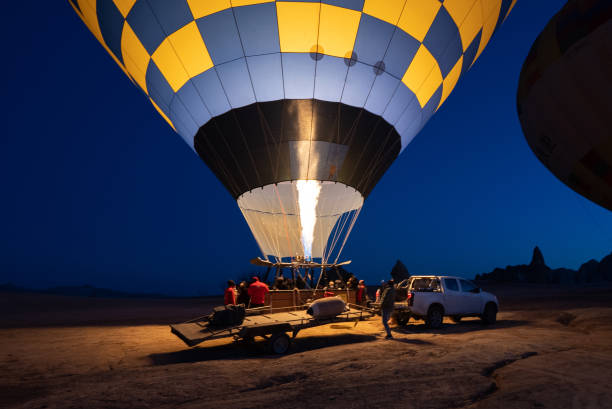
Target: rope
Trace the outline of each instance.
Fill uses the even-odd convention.
[[[353,228],[359,214],[361,210],[361,208],[360,208],[355,211],[355,215],[353,218],[349,228],[346,234],[342,245],[340,249],[334,262],[334,264],[336,264],[345,245],[349,235]]]
[[[334,248],[337,241],[337,238],[341,229],[342,221],[345,215],[343,213],[336,222],[332,230],[333,232],[333,236],[331,242],[331,243],[326,246],[326,251],[324,255],[324,263],[328,263],[327,262]]]
[[[315,296],[317,291],[318,291],[320,283],[320,281],[322,277],[325,270],[325,267],[322,267],[321,270],[321,272],[318,279],[313,293],[313,297]]]
[[[344,231],[344,228],[350,216],[350,212],[345,212],[341,217],[339,221],[342,220],[340,227],[337,232],[330,248],[330,251],[327,257],[331,256],[333,250],[338,242]]]

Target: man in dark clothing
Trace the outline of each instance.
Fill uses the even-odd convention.
[[[296,278],[295,284],[297,289],[305,289],[307,285],[307,283],[304,279],[303,277],[298,274]]]
[[[253,281],[248,289],[248,293],[250,297],[251,302],[250,307],[252,308],[263,307],[265,304],[265,296],[269,291],[268,285],[260,281],[258,277],[253,277]]]
[[[389,319],[390,319],[394,309],[395,295],[395,291],[394,280],[392,279],[387,282],[385,287],[382,292],[381,299],[381,303],[382,319],[383,325],[387,333],[386,339],[390,339],[393,338],[388,323]]]
[[[358,282],[357,278],[353,275],[351,275],[347,282],[347,288],[351,290],[357,290],[358,288]]]
[[[284,281],[284,278],[281,276],[279,276],[275,278],[275,279],[273,287],[274,290],[282,290],[286,289]]]
[[[248,294],[248,287],[246,281],[242,281],[239,286],[238,291],[237,303],[242,304],[246,307],[249,307],[250,297]]]

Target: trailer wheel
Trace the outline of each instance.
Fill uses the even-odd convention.
[[[285,333],[274,333],[270,338],[268,342],[270,352],[276,354],[281,355],[286,353],[289,349],[291,344],[291,340],[289,336]]]
[[[395,317],[397,324],[401,326],[406,326],[409,321],[410,317],[410,314],[402,312],[398,312]]]

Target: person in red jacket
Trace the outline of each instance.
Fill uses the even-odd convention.
[[[259,281],[258,277],[253,277],[253,281],[248,289],[248,293],[251,298],[250,301],[250,307],[252,308],[263,307],[265,304],[265,296],[269,291],[267,284]]]
[[[227,282],[228,285],[225,291],[224,296],[224,304],[227,305],[235,305],[236,303],[236,294],[235,283],[232,279]]]
[[[367,300],[367,291],[364,280],[360,280],[358,285],[357,288],[356,298],[357,304],[362,305],[363,303],[364,305]]]

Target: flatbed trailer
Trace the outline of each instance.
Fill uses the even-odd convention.
[[[253,311],[247,310],[247,315],[240,325],[221,327],[211,326],[207,316],[201,317],[182,323],[170,325],[172,332],[190,347],[195,346],[205,341],[216,339],[233,337],[235,341],[251,341],[256,337],[262,337],[267,340],[270,351],[277,354],[285,354],[289,349],[293,338],[303,329],[341,322],[357,322],[368,318],[373,315],[372,311],[361,306],[349,304],[349,310],[335,316],[326,318],[314,318],[306,312],[307,306],[296,307],[289,311],[283,307],[275,310],[286,310],[274,312],[275,309],[267,308],[252,316]],[[286,334],[291,332],[291,338]]]

